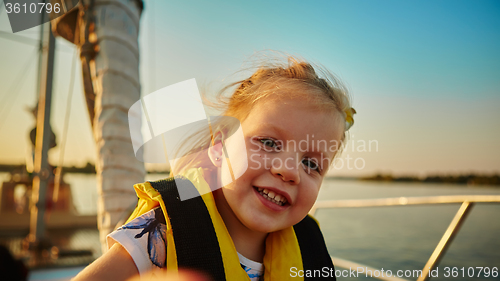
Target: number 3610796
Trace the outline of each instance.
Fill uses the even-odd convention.
[[[25,13],[23,14],[30,13],[32,14],[37,13],[41,13],[45,11],[47,13],[59,13],[61,10],[60,3],[56,3],[53,5],[50,3],[28,3],[30,4],[25,3],[21,5],[21,4],[17,3],[11,4],[13,3],[5,3],[6,11],[8,13]]]

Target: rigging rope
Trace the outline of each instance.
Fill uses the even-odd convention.
[[[5,107],[7,110],[5,118],[0,118],[0,129],[1,129],[10,112],[14,106],[13,105],[17,100],[20,95],[18,93],[22,87],[25,83],[21,83],[25,76],[29,71],[27,70],[31,69],[32,63],[34,60],[34,58],[38,52],[38,49],[35,49],[32,54],[28,59],[16,78],[4,97],[0,103],[0,117],[3,113]],[[8,98],[12,97],[13,95],[15,100],[11,103],[8,103]]]
[[[23,36],[9,33],[4,31],[0,31],[0,38],[2,38],[8,40],[13,41],[35,47],[39,45],[39,40]]]
[[[54,187],[53,198],[52,197],[53,202],[57,202],[61,180],[62,175],[62,171],[64,160],[66,142],[70,116],[74,86],[77,52],[78,48],[75,48],[71,68],[71,73],[68,94],[66,110],[64,121],[62,137],[60,152],[59,162],[55,171]]]
[[[24,36],[16,34],[13,34],[3,31],[0,30],[0,38],[27,45],[35,47],[39,47],[39,40]],[[63,41],[59,41],[58,43],[60,43],[57,48],[56,52],[61,51],[67,53],[72,53],[72,51],[67,48],[71,48]]]

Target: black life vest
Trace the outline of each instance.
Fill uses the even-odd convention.
[[[215,280],[249,280],[248,275],[241,267],[232,241],[216,209],[212,194],[208,193],[183,201],[179,199],[178,187],[190,189],[189,193],[198,191],[193,183],[200,185],[200,178],[189,179],[176,177],[157,181],[140,184],[134,186],[139,197],[139,203],[130,220],[159,205],[162,209],[166,219],[167,229],[167,259],[166,264],[168,270],[180,268],[187,268],[204,272]],[[300,222],[282,233],[271,233],[266,240],[266,253],[264,259],[264,280],[335,280],[335,270],[330,256],[328,252],[321,232],[316,221],[309,214]]]

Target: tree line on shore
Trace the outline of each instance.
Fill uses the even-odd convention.
[[[485,185],[500,186],[500,174],[494,174],[489,175],[481,174],[474,174],[474,173],[454,175],[430,175],[425,177],[411,176],[394,176],[390,174],[384,174],[380,173],[372,176],[366,176],[358,178],[351,178],[353,179],[357,179],[365,181],[375,181],[398,182],[409,182],[432,183],[446,183],[470,185]],[[72,166],[63,168],[64,173],[77,173],[94,174],[96,173],[95,166],[88,162],[85,166],[80,167]],[[0,164],[0,172],[26,171],[26,168],[24,164],[15,165],[9,164]],[[168,173],[168,171],[148,171],[148,173]]]
[[[361,177],[360,180],[373,181],[379,181],[402,182],[410,182],[433,183],[450,183],[454,184],[477,185],[487,185],[500,186],[500,174],[485,175],[470,173],[469,174],[449,175],[430,175],[425,177],[409,176],[401,176],[397,177],[390,174],[377,174],[373,176]]]
[[[88,163],[84,166],[78,167],[77,166],[73,166],[63,167],[63,172],[66,173],[76,173],[91,174],[95,174],[96,172],[95,165],[91,164],[92,163]],[[7,172],[11,173],[16,171],[20,172],[21,171],[26,171],[26,166],[23,164],[0,164],[0,172]],[[157,171],[149,170],[146,172],[151,173],[156,173],[167,174],[170,172],[168,171]]]
[[[95,167],[92,163],[87,163],[85,166],[79,167],[74,166],[64,167],[63,170],[66,173],[76,173],[95,174],[96,172]],[[9,172],[22,171],[26,171],[26,165],[22,164],[0,164],[0,172]]]

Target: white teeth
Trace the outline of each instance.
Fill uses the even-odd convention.
[[[276,194],[272,191],[271,191],[266,195],[272,199],[274,199],[275,195]]]
[[[277,194],[264,188],[257,188],[257,189],[262,196],[266,199],[272,202],[281,206],[288,202],[287,201],[285,197]]]

